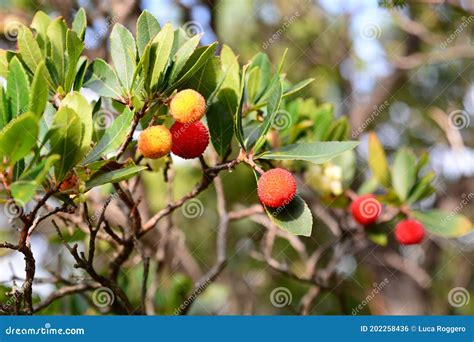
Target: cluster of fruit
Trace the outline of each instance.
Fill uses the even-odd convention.
[[[373,194],[366,194],[353,200],[351,204],[351,212],[354,220],[365,227],[369,227],[377,221],[382,211],[382,205]],[[425,230],[423,225],[418,221],[414,219],[404,219],[397,223],[394,233],[396,241],[403,245],[412,245],[421,243],[425,235]]]
[[[179,92],[172,98],[169,104],[169,111],[175,122],[170,129],[163,125],[155,125],[143,130],[138,139],[138,148],[144,157],[152,159],[157,159],[167,155],[171,152],[176,155],[185,159],[189,159],[196,158],[202,155],[209,143],[209,133],[206,127],[199,120],[205,115],[206,105],[204,97],[196,91],[191,89],[187,89]]]
[[[262,174],[258,182],[258,195],[261,203],[268,207],[276,208],[284,206],[290,203],[296,195],[296,180],[290,172],[284,169],[276,168],[268,171]],[[368,194],[357,197],[352,201],[350,209],[354,220],[365,227],[369,227],[376,223],[382,211],[382,205],[373,194]],[[403,245],[411,245],[421,243],[425,235],[425,230],[423,226],[419,221],[412,219],[403,219],[395,226],[395,237],[398,242]]]

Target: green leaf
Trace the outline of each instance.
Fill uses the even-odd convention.
[[[407,202],[409,204],[415,203],[415,202],[427,197],[428,196],[435,190],[431,185],[432,180],[434,180],[436,176],[436,174],[432,171],[430,172],[429,172],[420,179],[415,185],[409,195]]]
[[[101,157],[111,152],[116,150],[123,142],[127,134],[130,129],[134,114],[133,112],[126,108],[124,112],[119,116],[115,119],[111,126],[107,129],[102,137],[95,147],[91,151],[87,156],[85,160],[81,162],[81,165],[86,165],[97,160]]]
[[[181,73],[178,77],[178,81],[177,81],[169,87],[168,86],[167,91],[172,90],[178,87],[189,79],[191,78],[191,76],[203,67],[207,61],[214,53],[218,44],[216,42],[208,46],[204,46],[196,49],[188,60],[183,68]]]
[[[37,70],[38,65],[42,62],[44,58],[40,48],[31,31],[27,27],[22,25],[19,32],[18,37],[18,48],[20,52],[22,60],[24,61],[30,71],[33,73]]]
[[[355,141],[345,141],[343,142],[319,142],[295,144],[289,145],[263,153],[257,157],[258,159],[281,160],[301,160],[311,162],[315,164],[321,164],[327,162],[336,156],[349,150],[351,150],[356,147],[359,143]]]
[[[67,26],[62,18],[57,18],[56,20],[52,21],[47,30],[47,36],[49,40],[51,47],[51,57],[56,69],[58,76],[59,85],[64,85],[65,76],[67,68],[68,63],[66,53],[67,49],[66,44],[66,40]]]
[[[33,29],[37,32],[36,39],[41,50],[43,55],[46,56],[48,47],[47,40],[47,30],[52,20],[50,18],[47,14],[39,10],[35,15],[30,26]]]
[[[289,97],[290,96],[298,92],[307,86],[314,81],[314,78],[309,78],[298,83],[288,89],[285,90],[283,94],[283,98]]]
[[[416,180],[416,158],[412,151],[405,148],[401,148],[403,149],[398,150],[394,158],[394,161],[391,170],[391,176],[393,187],[400,200],[405,201]]]
[[[6,79],[8,72],[9,59],[8,56],[7,51],[5,50],[0,49],[0,77],[2,77]]]
[[[258,152],[259,150],[264,144],[267,138],[266,135],[274,122],[277,113],[281,103],[282,95],[282,84],[279,78],[274,84],[270,92],[269,98],[267,106],[267,113],[263,122],[262,127],[259,138],[255,144],[254,149],[253,147],[254,152]]]
[[[29,101],[29,105],[30,111],[40,117],[43,113],[46,107],[48,96],[48,89],[45,76],[46,68],[44,62],[41,62],[34,73],[31,89],[31,95]]]
[[[467,217],[453,212],[449,213],[437,210],[432,210],[424,212],[416,211],[412,211],[411,214],[414,218],[420,221],[430,233],[444,237],[451,238],[456,238],[467,234],[473,230],[473,224]]]
[[[70,91],[74,84],[77,69],[77,65],[82,53],[84,48],[84,44],[81,39],[79,39],[76,33],[71,30],[67,30],[66,40],[68,59],[69,62],[64,86],[65,91]]]
[[[66,107],[62,107],[57,111],[52,124],[60,128],[51,135],[51,153],[60,155],[61,159],[55,166],[56,181],[62,181],[69,170],[71,170],[82,157],[81,148],[82,150],[83,126],[80,117],[73,109]]]
[[[6,95],[10,102],[10,109],[13,117],[15,117],[27,111],[28,111],[29,94],[30,92],[29,88],[28,79],[24,69],[17,57],[13,57],[9,65],[9,71],[7,79],[7,86]]]
[[[375,133],[371,132],[369,135],[368,148],[369,149],[368,162],[369,166],[374,177],[380,184],[386,187],[390,187],[390,172],[386,156],[383,147]]]
[[[100,59],[96,59],[89,67],[85,77],[84,87],[90,88],[101,96],[114,98],[118,99],[121,98],[120,84],[116,75],[114,71],[104,60]]]
[[[92,138],[93,125],[92,114],[92,107],[84,97],[78,92],[69,93],[62,101],[60,108],[65,107],[72,109],[79,117],[82,124],[83,135],[82,144],[82,152],[86,153],[90,147],[91,142]]]
[[[31,112],[26,112],[9,122],[0,133],[0,160],[7,156],[11,165],[18,161],[27,155],[36,144],[39,128],[38,120]]]
[[[158,22],[154,16],[148,11],[144,10],[141,14],[138,19],[136,28],[137,36],[137,45],[139,56],[142,56],[146,45],[157,35],[160,30],[160,26]]]
[[[110,37],[110,53],[119,79],[123,87],[128,91],[130,91],[132,84],[132,80],[136,65],[136,47],[134,37],[129,30],[119,23],[117,23],[112,30]]]
[[[245,146],[244,137],[244,133],[242,125],[242,114],[244,101],[245,83],[246,75],[248,67],[248,64],[243,67],[240,82],[240,86],[238,94],[238,106],[236,111],[234,115],[234,131],[238,141],[241,147],[244,148]]]
[[[131,166],[129,167],[123,168],[109,172],[101,174],[96,177],[92,177],[86,184],[86,189],[90,189],[97,186],[110,183],[116,183],[128,179],[132,177],[139,172],[148,168],[145,166]]]
[[[8,101],[3,87],[0,87],[0,129],[2,129],[11,119],[10,111],[9,110]]]
[[[10,185],[10,189],[14,199],[19,203],[25,204],[30,201],[33,197],[38,187],[37,183],[33,181],[16,181]]]
[[[222,48],[220,57],[222,76],[223,78],[221,86],[214,100],[210,104],[206,113],[207,120],[212,143],[215,149],[220,156],[225,156],[228,152],[230,148],[234,131],[233,126],[233,117],[238,105],[238,94],[240,86],[239,69],[237,58],[231,49],[226,44]]]
[[[288,205],[277,208],[266,208],[266,211],[271,221],[277,226],[293,235],[311,236],[313,221],[312,214],[304,200],[300,196],[296,195],[295,197]]]
[[[77,12],[73,21],[72,25],[72,29],[76,32],[78,37],[82,40],[84,39],[87,23],[86,13],[84,9],[85,8],[80,8]]]
[[[34,181],[38,184],[42,183],[55,163],[60,160],[60,156],[55,154],[56,155],[51,155],[44,159],[30,170],[22,174],[19,180],[28,181]]]
[[[174,34],[172,25],[167,23],[155,37],[152,42],[152,45],[150,51],[149,65],[144,66],[145,72],[150,74],[145,74],[146,80],[146,89],[151,90],[157,87],[164,73],[165,69],[169,62],[171,50],[173,45]]]
[[[76,91],[80,91],[83,85],[84,79],[86,72],[88,64],[88,60],[85,56],[81,56],[78,62],[79,67],[78,68],[75,79],[74,80],[73,90]]]
[[[177,52],[174,58],[174,62],[170,76],[170,83],[173,83],[181,72],[186,63],[189,59],[198,45],[201,38],[203,34],[199,34],[194,36],[185,43]]]

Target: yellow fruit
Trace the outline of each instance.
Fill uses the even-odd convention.
[[[144,157],[148,158],[153,159],[161,158],[169,153],[172,147],[172,136],[170,132],[166,127],[161,125],[156,125],[158,126],[153,126],[146,129],[141,133],[138,139],[138,150],[142,153]]]
[[[187,89],[179,92],[173,97],[170,103],[169,111],[175,120],[181,123],[189,123],[194,122],[199,120],[205,115],[206,105],[204,97],[196,91],[191,89]]]

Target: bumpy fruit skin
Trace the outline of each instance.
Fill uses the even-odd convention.
[[[401,220],[396,226],[395,229],[395,237],[398,242],[403,245],[410,245],[417,244],[421,243],[424,238],[425,234],[425,230],[423,225],[419,221],[412,219]]]
[[[171,127],[172,141],[173,141],[172,152],[176,155],[185,159],[189,159],[196,158],[202,155],[209,143],[209,134],[207,129],[200,121],[192,123],[184,124],[177,122]]]
[[[189,123],[198,121],[205,115],[206,105],[204,97],[196,91],[191,89],[187,89],[179,92],[172,98],[169,109],[170,113],[177,122],[184,123]]]
[[[295,196],[297,187],[295,178],[293,176],[289,171],[281,168],[276,168],[268,171],[261,175],[257,185],[257,190],[259,198],[262,204],[269,207],[276,208],[289,204]]]
[[[142,153],[144,157],[148,158],[153,159],[161,158],[169,153],[172,147],[172,136],[170,132],[166,127],[161,125],[156,125],[158,126],[153,126],[146,129],[141,133],[138,139],[138,150]]]
[[[351,212],[353,217],[355,221],[362,225],[367,226],[375,223],[381,212],[382,208],[380,203],[373,194],[368,194],[359,197],[354,200],[351,204]]]

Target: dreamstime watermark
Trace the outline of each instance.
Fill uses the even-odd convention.
[[[114,121],[115,118],[114,114],[110,111],[106,109],[100,109],[94,116],[94,126],[96,130],[104,130],[110,127]]]
[[[100,308],[104,308],[109,307],[115,302],[115,295],[113,291],[109,288],[105,287],[100,287],[93,292],[92,297],[93,304]]]
[[[468,17],[467,18],[463,16],[461,21],[463,21],[461,23],[450,36],[441,43],[440,46],[441,49],[444,49],[456,39],[471,23],[473,20],[474,22],[474,16],[472,15]]]
[[[94,214],[89,217],[89,222],[93,222],[100,219],[101,217],[104,213],[106,209],[106,206],[104,206],[99,210],[94,213]],[[116,200],[122,194],[121,190],[118,190],[118,191],[112,194],[107,198],[107,202],[110,203]]]
[[[352,131],[352,138],[355,138],[360,134],[365,131],[368,126],[383,112],[386,110],[389,105],[389,101],[384,101],[381,105],[372,107],[374,108],[370,115],[366,118],[362,124]]]
[[[358,306],[352,310],[352,315],[356,315],[374,299],[376,295],[382,291],[386,286],[389,282],[388,278],[385,278],[382,282],[373,284],[373,289]]]
[[[455,287],[450,290],[448,294],[448,302],[452,307],[459,308],[468,305],[470,301],[470,295],[467,289],[462,287]]]
[[[85,328],[53,328],[50,323],[45,323],[43,327],[35,328],[17,328],[10,326],[5,329],[5,334],[8,335],[85,335]]]
[[[363,38],[367,40],[373,40],[378,39],[381,35],[381,29],[379,25],[377,23],[373,22],[366,22],[360,29],[360,33],[362,37]]]
[[[18,40],[21,29],[22,23],[17,20],[13,19],[8,20],[8,17],[5,21],[4,32],[4,37],[8,40],[13,42]]]
[[[291,292],[288,288],[284,287],[278,287],[274,289],[273,289],[271,293],[270,294],[270,301],[272,305],[278,308],[283,308],[281,307],[289,306],[292,302],[293,297]]]
[[[470,192],[472,193],[466,194],[468,195],[464,194],[461,195],[462,199],[459,203],[459,205],[457,206],[442,220],[441,225],[444,226],[454,218],[458,213],[462,211],[463,208],[467,205],[473,200],[474,200],[474,193]]]
[[[6,217],[10,220],[12,220],[18,218],[22,216],[25,210],[25,204],[22,203],[18,200],[13,200],[9,199],[3,206],[3,212]]]
[[[360,202],[359,206],[359,210],[363,218],[369,219],[370,218],[377,217],[380,213],[382,209],[380,202],[375,199],[376,198],[369,197]]]
[[[273,33],[273,35],[262,44],[263,49],[265,50],[271,45],[277,41],[288,29],[291,25],[291,24],[295,22],[298,17],[300,17],[300,12],[296,11],[289,17],[285,17],[285,20],[280,28]]]
[[[470,117],[468,113],[466,111],[462,110],[456,110],[449,113],[448,118],[448,123],[450,127],[451,128],[455,130],[461,130],[470,126]]]
[[[199,22],[195,21],[189,21],[185,23],[184,23],[182,27],[182,28],[188,37],[190,37],[190,38],[196,35],[200,34],[204,32],[204,28],[203,27]]]
[[[272,123],[272,127],[277,130],[284,130],[288,128],[292,125],[292,118],[291,114],[287,111],[283,110],[279,110],[276,114]]]
[[[199,285],[199,287],[194,291],[193,291],[192,295],[187,298],[177,309],[176,307],[174,314],[177,315],[181,315],[184,310],[189,307],[200,294],[206,290],[206,289],[209,285],[211,281],[210,278]]]
[[[194,198],[188,201],[183,205],[181,209],[183,216],[189,219],[191,219],[199,217],[203,215],[204,211],[204,206],[202,202],[198,199]]]

